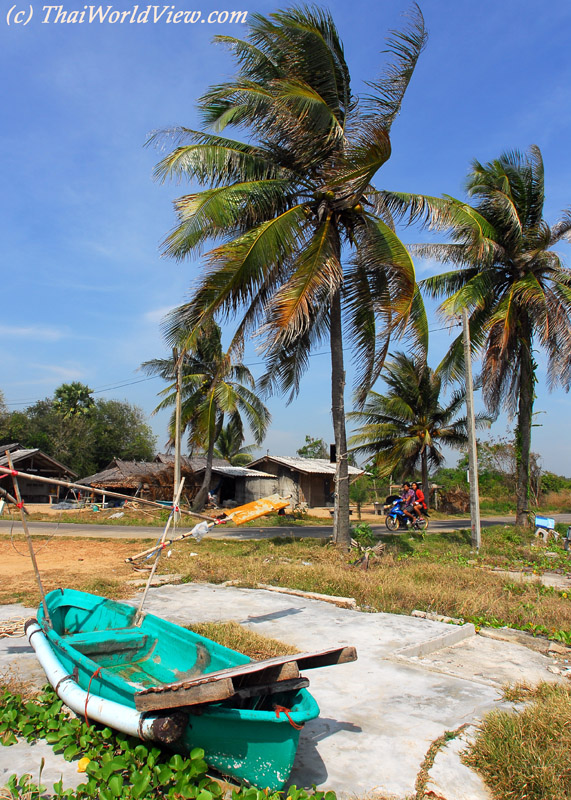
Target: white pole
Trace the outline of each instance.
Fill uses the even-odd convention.
[[[480,511],[479,502],[478,469],[473,393],[472,366],[470,337],[467,308],[463,308],[462,314],[465,369],[466,399],[468,438],[469,470],[470,507],[471,521],[471,545],[479,551],[481,543]]]
[[[176,494],[181,480],[181,389],[182,363],[183,353],[179,354],[177,348],[173,348],[173,359],[175,363],[176,373],[176,397],[175,420],[175,453],[174,468],[173,491],[173,506],[177,506]],[[180,522],[180,512],[175,509],[174,516],[174,523]]]

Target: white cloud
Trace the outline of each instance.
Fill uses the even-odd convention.
[[[34,383],[52,383],[55,381],[62,381],[79,380],[84,376],[84,372],[80,367],[72,365],[66,366],[59,364],[53,365],[43,363],[39,364],[31,364],[29,368],[47,373],[45,376],[37,378]]]
[[[177,306],[164,306],[159,308],[148,311],[144,314],[144,319],[148,322],[155,324],[161,323],[165,316]]]
[[[47,326],[38,326],[20,327],[0,325],[0,335],[4,338],[31,339],[35,339],[42,342],[49,341],[57,341],[69,335],[66,330]]]

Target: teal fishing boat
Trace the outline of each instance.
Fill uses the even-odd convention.
[[[133,606],[79,591],[62,589],[47,594],[35,620],[28,621],[27,636],[57,693],[74,711],[124,732],[161,743],[183,754],[198,746],[204,750],[207,763],[224,775],[272,791],[281,789],[289,778],[303,725],[319,715],[318,704],[307,690],[308,680],[298,670],[355,660],[354,647],[283,657],[258,662],[177,625],[150,614],[139,615]]]

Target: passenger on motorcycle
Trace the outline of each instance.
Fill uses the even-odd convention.
[[[425,497],[424,493],[417,483],[413,481],[412,485],[412,489],[415,494],[413,505],[413,510],[416,515],[420,518],[427,510],[427,506],[425,501]]]
[[[412,520],[414,520],[414,504],[416,500],[416,495],[414,491],[411,487],[410,483],[406,482],[402,484],[402,492],[401,496],[404,502],[403,509],[403,513]]]

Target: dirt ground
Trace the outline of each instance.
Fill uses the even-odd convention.
[[[36,538],[33,542],[37,561],[45,591],[49,591],[60,586],[86,585],[86,581],[92,581],[94,590],[98,584],[106,587],[123,584],[125,580],[141,576],[134,572],[131,566],[124,563],[125,558],[132,555],[137,546],[132,543],[86,539],[81,540],[56,538],[47,540]],[[8,537],[0,537],[0,603],[16,602],[28,598],[36,602],[38,595],[35,578],[26,540],[22,537],[15,537],[13,541]]]

